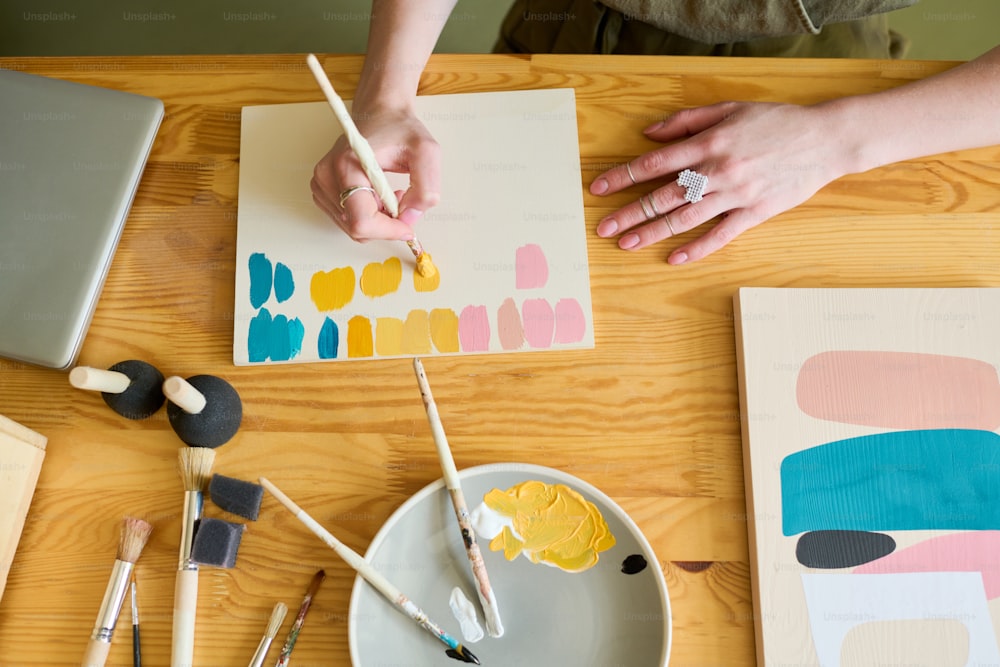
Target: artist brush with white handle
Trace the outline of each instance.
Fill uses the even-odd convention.
[[[479,599],[483,609],[487,630],[491,637],[501,637],[504,632],[500,617],[497,601],[477,542],[453,457],[421,360],[414,357],[413,365],[421,395],[425,408],[440,462],[445,483],[450,495],[455,514],[474,578]]]
[[[82,662],[82,667],[102,667],[107,659],[112,639],[123,602],[127,593],[134,566],[147,542],[153,527],[148,522],[132,517],[125,517],[122,523],[116,560],[105,592],[87,650]]]
[[[287,613],[287,605],[282,602],[277,602],[274,607],[267,626],[264,635],[260,641],[254,655],[249,663],[249,667],[261,667],[263,664],[269,649]]]
[[[185,446],[178,451],[178,466],[185,490],[178,567],[175,583],[172,635],[171,667],[191,667],[193,663],[194,641],[198,584],[198,565],[191,560],[195,523],[200,519],[203,505],[203,494],[210,477],[216,451],[210,448]]]
[[[258,482],[312,532],[331,548],[354,570],[397,608],[448,647],[446,652],[448,656],[467,663],[480,664],[478,658],[470,651],[433,621],[413,602],[360,555],[342,543],[267,479],[261,477]]]
[[[370,145],[357,128],[343,101],[336,92],[315,55],[309,54],[307,58],[307,64],[328,101],[338,121],[342,127],[349,144],[361,163],[363,169],[390,216],[394,218],[399,215],[399,205],[395,193],[378,162]],[[438,272],[429,255],[425,252],[419,241],[415,237],[407,243],[416,260],[418,274],[428,278],[432,277]]]

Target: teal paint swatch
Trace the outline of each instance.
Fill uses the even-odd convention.
[[[249,258],[248,264],[250,279],[250,301],[253,308],[260,308],[270,297],[272,286],[272,265],[269,259],[262,253],[252,253]]]
[[[273,284],[275,297],[279,303],[286,301],[293,295],[295,287],[293,276],[289,267],[280,262],[275,265],[274,271]]]
[[[300,353],[305,331],[304,326],[299,318],[289,320],[283,313],[272,317],[267,308],[261,308],[257,315],[251,319],[248,331],[248,358],[250,362],[277,361],[288,361],[295,358]]]
[[[272,323],[272,317],[270,313],[266,308],[262,308],[250,321],[248,329],[248,360],[251,362],[262,362],[267,360],[269,356],[269,342],[270,330]]]
[[[321,328],[318,339],[318,355],[320,359],[334,359],[337,357],[339,345],[339,330],[335,322],[327,316]]]
[[[896,530],[1000,530],[1000,436],[990,431],[957,429],[888,432],[836,441],[791,454],[782,460],[780,471],[783,534],[793,535],[808,531],[833,530],[887,531]]]

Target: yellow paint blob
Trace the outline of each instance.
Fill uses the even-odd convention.
[[[459,317],[452,309],[434,309],[430,311],[429,322],[430,334],[435,348],[442,353],[458,352],[460,348],[459,335]]]
[[[310,295],[317,309],[322,312],[340,309],[347,305],[352,299],[354,294],[355,276],[353,268],[349,266],[341,268],[336,268],[328,272],[319,271],[312,275],[310,286]]]
[[[378,318],[376,322],[375,341],[375,349],[378,355],[383,356],[397,356],[401,354],[404,328],[403,321],[397,318]]]
[[[348,321],[347,344],[348,357],[369,357],[373,356],[373,349],[372,330],[370,321],[366,317],[358,315],[353,317]]]
[[[428,313],[422,310],[411,310],[403,326],[402,339],[402,350],[404,354],[426,354],[431,352],[430,327]]]
[[[402,267],[400,259],[396,257],[391,257],[381,263],[376,262],[367,264],[363,270],[360,281],[361,292],[370,298],[380,297],[395,292],[399,287],[402,276]]]
[[[440,285],[440,273],[433,264],[430,253],[424,252],[418,262],[417,269],[413,274],[414,289],[418,292],[428,292],[437,290]]]
[[[491,550],[504,552],[506,559],[512,560],[522,553],[534,563],[544,562],[570,572],[581,572],[595,565],[599,559],[599,553],[614,546],[615,539],[598,508],[570,487],[560,484],[549,484],[531,480],[514,486],[504,491],[493,489],[484,496],[484,502],[490,509],[511,520],[513,526],[506,526],[490,543]]]

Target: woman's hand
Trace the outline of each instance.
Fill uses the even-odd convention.
[[[680,235],[720,216],[720,221],[701,236],[676,248],[667,260],[673,265],[700,259],[726,245],[744,231],[807,200],[824,185],[848,172],[846,153],[850,148],[829,124],[823,105],[808,107],[786,104],[728,102],[678,112],[643,131],[648,138],[662,142],[676,142],[649,152],[598,176],[589,188],[592,194],[605,195],[665,177],[670,181],[605,217],[596,227],[599,237],[619,236],[619,248],[637,250],[673,236]],[[686,189],[677,183],[677,174],[688,168],[708,177],[703,200],[693,204],[685,200]]]

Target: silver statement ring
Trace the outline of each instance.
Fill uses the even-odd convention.
[[[696,203],[702,199],[707,187],[708,181],[708,177],[690,169],[686,169],[678,175],[677,183],[685,188],[685,200],[691,203]]]
[[[381,200],[376,190],[369,186],[352,186],[342,191],[339,196],[339,204],[341,209],[343,209],[348,198],[360,191],[366,191],[371,193],[380,209],[381,209]]]

